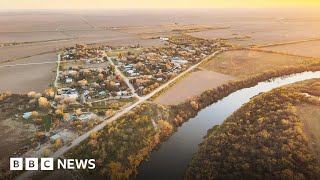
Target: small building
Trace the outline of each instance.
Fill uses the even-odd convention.
[[[166,37],[160,37],[160,40],[164,41],[168,41],[170,39]]]
[[[72,115],[72,116],[69,117],[69,119],[62,119],[65,121],[73,121],[76,117]]]
[[[78,96],[78,93],[73,93],[69,94],[63,94],[61,95],[65,98],[76,98],[77,100]]]
[[[33,112],[27,112],[23,114],[23,118],[25,119],[29,119],[31,117],[32,113]]]
[[[86,121],[91,119],[93,115],[92,113],[86,112],[88,113],[84,113],[77,118],[82,121]]]
[[[62,138],[61,137],[59,134],[56,134],[50,137],[50,142],[53,143],[57,140]]]
[[[117,96],[127,95],[129,93],[126,91],[119,91],[115,94],[117,94]]]
[[[72,78],[67,78],[66,81],[66,83],[70,84],[71,82],[72,84],[73,80]]]
[[[157,78],[157,82],[158,80],[159,82],[164,80],[162,79],[164,78]]]
[[[134,71],[132,70],[128,70],[126,71],[130,74],[134,73]]]
[[[174,57],[171,61],[172,63],[183,64],[185,64],[189,62],[186,60],[181,59],[177,57]]]
[[[104,91],[100,91],[98,94],[101,96],[106,96],[106,92]]]

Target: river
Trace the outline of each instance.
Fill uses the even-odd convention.
[[[160,148],[152,152],[149,160],[142,162],[138,170],[138,174],[135,179],[152,180],[158,179],[165,180],[177,180],[182,178],[189,162],[194,154],[198,149],[198,145],[202,142],[204,137],[209,129],[216,125],[220,125],[224,120],[245,103],[249,102],[250,98],[254,97],[260,93],[269,91],[275,88],[300,81],[316,78],[320,78],[320,71],[315,72],[306,72],[278,78],[263,82],[258,83],[257,85],[250,88],[245,88],[237,91],[217,102],[199,111],[196,117],[190,119],[181,126],[176,133],[175,133],[166,141],[161,144]]]

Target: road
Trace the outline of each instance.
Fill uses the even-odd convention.
[[[134,97],[140,98],[140,96],[136,93],[135,89],[131,83],[130,84],[130,79],[123,74],[114,63],[111,59],[111,58],[107,56],[105,52],[104,51],[104,56],[107,57],[108,60],[110,64],[114,66],[115,68],[115,72],[122,75],[125,79],[125,81],[127,85],[131,91]]]
[[[192,66],[188,69],[169,81],[162,85],[158,88],[147,95],[142,97],[140,97],[139,101],[138,101],[132,105],[126,108],[122,111],[116,114],[110,118],[109,119],[105,119],[102,123],[94,127],[94,128],[73,140],[71,145],[69,146],[65,145],[53,153],[50,157],[54,158],[55,159],[60,157],[64,155],[67,151],[76,146],[89,137],[92,132],[96,132],[101,130],[108,124],[114,121],[120,117],[127,113],[134,108],[139,105],[146,101],[159,92],[166,88],[172,83],[177,80],[181,77],[193,70],[203,62],[213,57],[222,51],[219,50],[210,55],[198,63]],[[36,171],[27,171],[16,178],[19,180],[23,180],[27,179],[32,178],[32,177]]]
[[[57,88],[58,86],[58,81],[60,72],[59,67],[60,69],[61,55],[62,54],[58,54],[57,57],[58,59],[57,64],[56,77],[54,83],[54,87]]]
[[[57,61],[51,62],[53,61],[49,62],[45,62],[37,63],[32,63],[18,64],[6,65],[0,66],[0,68],[11,67],[18,66],[22,66],[37,65],[48,64],[52,64],[57,63]]]

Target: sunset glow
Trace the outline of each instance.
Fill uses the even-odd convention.
[[[320,6],[320,1],[318,0],[255,0],[192,0],[129,0],[87,0],[14,0],[6,1],[2,0],[0,9],[43,9],[41,8],[50,9],[92,9],[97,9],[120,8],[212,8],[235,7],[299,7],[316,7]]]

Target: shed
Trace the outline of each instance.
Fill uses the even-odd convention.
[[[29,119],[31,117],[32,113],[33,112],[27,112],[23,114],[23,118],[25,119]]]

